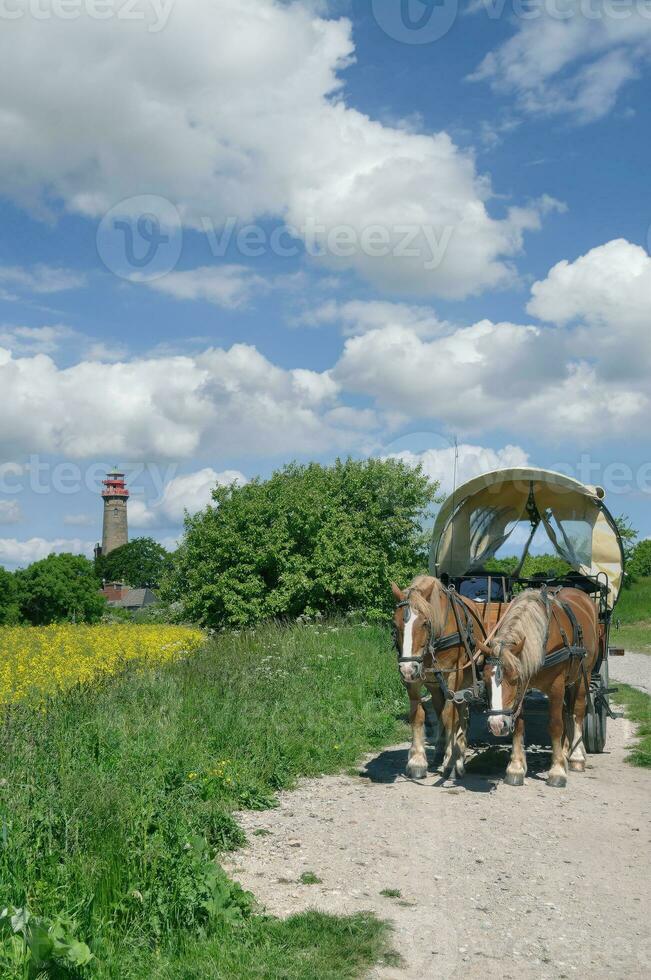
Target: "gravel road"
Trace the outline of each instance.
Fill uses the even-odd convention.
[[[436,770],[421,785],[403,779],[407,746],[395,746],[368,760],[357,775],[304,780],[295,791],[281,794],[278,810],[238,815],[250,845],[230,857],[226,868],[273,913],[283,916],[312,907],[338,914],[370,909],[393,925],[393,945],[403,958],[402,967],[377,966],[370,975],[377,980],[468,978],[626,978],[632,980],[651,977],[651,941],[649,919],[651,772],[625,765],[626,746],[632,738],[632,728],[624,719],[609,723],[608,753],[589,757],[586,774],[569,773],[567,789],[551,789],[543,782],[549,754],[529,752],[530,773],[523,788],[509,788],[500,780],[506,760],[501,750],[477,755],[462,786],[444,783]],[[306,870],[316,873],[323,883],[305,886],[297,881]],[[401,897],[383,897],[385,889],[398,889]]]
[[[640,689],[651,695],[651,655],[626,651],[625,657],[609,657],[609,670],[610,678]]]

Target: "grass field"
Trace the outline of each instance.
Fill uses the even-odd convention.
[[[278,789],[291,786],[299,776],[334,772],[353,764],[364,751],[387,744],[404,733],[404,699],[387,633],[378,628],[339,626],[274,628],[216,638],[192,657],[151,669],[132,664],[115,676],[105,676],[36,705],[23,702],[7,706],[0,734],[0,893],[3,903],[31,911],[32,920],[25,928],[37,958],[46,959],[55,944],[61,968],[46,975],[76,976],[87,945],[95,958],[79,974],[110,978],[268,978],[289,980],[351,978],[387,952],[384,926],[368,915],[339,919],[311,913],[283,922],[258,914],[251,899],[226,877],[214,857],[243,843],[243,835],[230,814],[236,808],[268,808]],[[28,976],[20,936],[11,940],[12,925],[0,917],[0,977]],[[12,927],[19,932],[23,925],[19,914]]]
[[[643,692],[623,684],[617,683],[617,694],[613,696],[617,703],[624,707],[627,717],[635,723],[639,740],[629,757],[629,761],[636,765],[644,767],[651,767],[651,698]]]
[[[623,590],[614,615],[614,621],[620,620],[621,624],[619,629],[613,628],[611,632],[611,645],[616,646],[621,646],[629,650],[651,654],[651,578],[644,578],[635,582],[631,588]]]

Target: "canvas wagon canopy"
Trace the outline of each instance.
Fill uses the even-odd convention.
[[[608,579],[610,608],[615,605],[623,582],[624,558],[621,539],[614,520],[604,503],[605,491],[599,487],[587,486],[574,479],[552,471],[524,467],[489,472],[467,482],[446,499],[438,514],[433,531],[430,555],[430,572],[440,577],[443,573],[453,577],[472,574],[480,570],[501,549],[521,522],[528,522],[530,530],[527,542],[520,549],[524,560],[537,529],[543,526],[555,552],[580,574]]]

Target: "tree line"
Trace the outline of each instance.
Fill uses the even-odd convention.
[[[214,628],[250,626],[265,620],[343,614],[355,611],[374,621],[387,615],[392,605],[388,581],[404,583],[427,568],[429,534],[438,488],[419,468],[414,469],[399,460],[344,460],[328,466],[289,464],[266,479],[256,479],[245,485],[215,486],[211,504],[200,512],[186,515],[183,540],[174,555],[150,538],[138,538],[93,563],[82,556],[53,555],[11,575],[0,568],[0,623],[25,622],[36,624],[65,621],[96,622],[106,611],[105,599],[98,593],[102,581],[124,581],[134,588],[146,586],[158,592],[162,610],[172,617]],[[651,540],[636,542],[637,534],[624,517],[618,521],[627,554],[628,582],[651,573]],[[565,573],[569,567],[555,555],[529,556],[522,571],[525,575]],[[509,574],[517,564],[517,559],[504,558],[492,563],[493,570]]]

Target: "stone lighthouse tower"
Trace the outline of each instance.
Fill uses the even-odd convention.
[[[125,474],[115,469],[108,473],[103,483],[104,488],[102,494],[104,503],[103,526],[103,532],[101,550],[101,555],[107,555],[114,550],[128,542],[127,504],[129,496],[129,492],[125,484]]]

